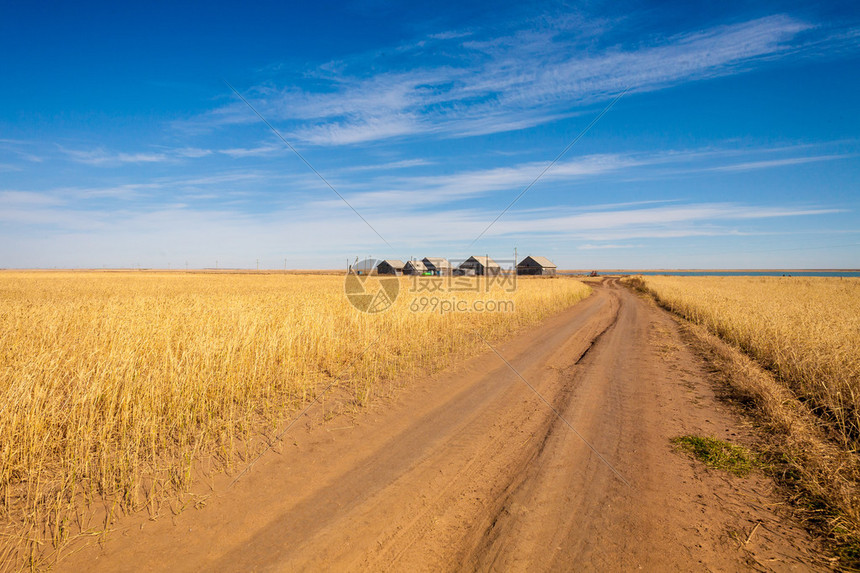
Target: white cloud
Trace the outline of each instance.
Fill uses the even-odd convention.
[[[0,207],[7,209],[12,206],[29,205],[54,205],[62,203],[60,199],[56,197],[42,193],[27,191],[4,190],[0,192]]]
[[[805,163],[837,160],[853,157],[857,154],[829,154],[756,161],[746,161],[750,156],[774,154],[775,148],[736,148],[727,150],[708,148],[700,149],[587,155],[557,162],[539,178],[537,185],[564,182],[572,183],[589,178],[606,178],[612,176],[639,179],[718,172],[748,171],[758,169],[773,169]],[[447,204],[503,191],[511,191],[510,200],[514,197],[514,192],[524,190],[550,165],[550,161],[521,163],[505,167],[467,170],[443,175],[383,176],[362,184],[352,183],[338,187],[352,205],[358,209],[379,208],[400,212],[427,206]],[[807,145],[776,148],[779,152],[803,150],[813,152]],[[320,205],[338,205],[341,199],[327,196],[318,201]],[[723,165],[711,166],[716,161]],[[737,163],[739,157],[745,160]],[[363,186],[372,190],[362,190]]]
[[[464,31],[448,31],[428,35],[430,38],[438,40],[445,40],[461,38],[470,36],[472,32]]]
[[[296,174],[255,170],[240,170],[136,180],[89,187],[59,187],[40,192],[0,189],[0,220],[17,230],[7,235],[0,229],[0,265],[9,266],[24,237],[45,247],[45,257],[77,245],[81,253],[68,260],[81,260],[96,241],[102,241],[101,253],[113,252],[118,244],[142,260],[155,244],[164,252],[175,252],[190,244],[200,252],[248,253],[263,250],[311,257],[306,248],[322,257],[345,251],[383,254],[375,234],[300,164]],[[423,159],[407,159],[343,170],[343,181],[331,181],[391,244],[404,251],[387,255],[406,256],[430,249],[442,252],[464,249],[508,201],[542,172],[549,162],[534,162],[432,175],[396,170],[428,164]],[[574,243],[568,249],[584,251],[634,248],[631,241],[749,234],[761,228],[760,221],[787,218],[821,217],[841,212],[826,206],[756,205],[665,200],[570,206],[579,202],[557,195],[540,209],[514,209],[489,230],[478,249],[525,240]],[[541,184],[554,184],[553,194],[564,190],[563,184],[613,176],[622,178],[654,171],[683,173],[747,171],[753,169],[775,169],[812,161],[831,161],[854,155],[821,152],[837,144],[829,143],[761,148],[725,147],[586,155],[559,161],[541,178]],[[459,200],[498,194],[498,206],[490,211]],[[268,190],[284,188],[283,198]],[[346,174],[370,174],[349,180]],[[99,261],[79,264],[100,266]],[[194,238],[209,237],[202,243]]]
[[[19,158],[32,163],[42,163],[44,158],[29,151],[33,146],[34,142],[30,141],[4,138],[0,138],[0,150],[11,153]],[[0,171],[19,171],[20,167],[16,165],[6,164],[0,164]]]
[[[836,209],[823,208],[758,206],[729,203],[689,203],[676,205],[635,208],[610,208],[583,211],[560,207],[551,209],[513,213],[492,227],[486,234],[485,242],[508,242],[527,237],[544,242],[554,239],[597,241],[619,241],[647,238],[674,238],[741,234],[735,226],[746,221],[784,217],[805,217],[826,215],[841,212]],[[382,213],[370,212],[364,214],[392,244],[409,243],[421,245],[436,242],[449,242],[462,243],[461,247],[467,246],[492,219],[483,210],[460,210],[441,213],[413,214],[399,214],[396,218],[384,219]]]
[[[422,129],[419,121],[416,116],[405,113],[396,113],[381,115],[372,115],[365,113],[361,117],[348,119],[341,121],[332,121],[319,126],[299,129],[293,135],[304,142],[319,145],[342,145],[359,143],[412,134]]]
[[[715,171],[736,172],[798,165],[815,162],[827,161],[844,159],[852,157],[856,157],[856,154],[832,154],[828,155],[824,155],[801,157],[796,157],[772,160],[768,160],[744,162],[710,168],[710,170]]]
[[[395,177],[389,176],[365,184],[377,190],[346,193],[348,201],[356,208],[383,208],[399,211],[425,206],[449,203],[503,190],[522,189],[534,180],[547,166],[550,162],[534,162],[507,167],[473,170],[445,175],[423,175]],[[599,154],[555,164],[541,179],[547,181],[570,180],[612,172],[636,165],[636,160],[619,155]],[[336,205],[341,201],[332,197],[319,201],[320,205]]]
[[[594,244],[588,243],[575,247],[579,250],[592,250],[615,249],[622,249],[641,248],[645,245],[637,244]]]
[[[175,154],[181,157],[194,158],[199,158],[207,156],[212,154],[214,152],[212,150],[189,147],[179,148],[174,150]]]
[[[111,166],[132,163],[152,163],[165,161],[169,159],[169,156],[163,153],[148,153],[144,152],[136,153],[116,152],[111,152],[101,148],[89,150],[77,150],[60,147],[61,151],[76,162],[98,166]]]
[[[254,157],[271,155],[275,153],[283,152],[286,148],[283,144],[277,145],[271,144],[248,148],[236,148],[220,149],[216,152],[235,158]]]
[[[285,257],[291,266],[330,267],[340,265],[343,257],[368,254],[406,257],[432,251],[459,257],[471,239],[488,222],[485,210],[468,209],[426,213],[402,213],[395,217],[384,217],[384,211],[369,210],[363,214],[399,252],[389,252],[368,227],[344,206],[337,209],[303,205],[284,207],[260,214],[244,213],[222,208],[197,209],[181,203],[135,210],[62,208],[28,195],[3,195],[19,203],[6,203],[0,211],[0,221],[29,226],[39,232],[5,232],[0,224],[0,266],[71,266],[132,265],[166,266],[169,260],[175,265],[191,258],[192,265],[214,266],[215,257],[225,266],[251,267],[256,257],[281,265]],[[736,226],[747,220],[781,217],[808,217],[826,215],[837,210],[817,207],[761,206],[727,203],[691,203],[674,205],[602,206],[577,210],[563,208],[517,213],[492,229],[480,250],[492,244],[509,244],[518,237],[529,237],[544,244],[558,242],[585,241],[584,250],[634,248],[624,241],[643,239],[741,235],[750,231]]]
[[[693,204],[634,209],[626,209],[599,211],[549,217],[532,217],[524,218],[522,214],[498,224],[487,232],[491,235],[501,235],[539,233],[579,233],[595,230],[609,230],[622,229],[629,230],[628,237],[637,237],[640,230],[652,230],[656,227],[665,227],[677,232],[680,225],[736,220],[807,216],[829,214],[841,212],[835,209],[815,208],[801,208],[766,206],[754,206],[729,203],[691,203]]]
[[[342,171],[376,171],[383,170],[404,169],[432,165],[436,163],[425,159],[407,159],[405,160],[395,161],[379,164],[359,165],[343,169]]]
[[[103,148],[84,150],[69,149],[61,147],[61,151],[75,162],[96,166],[105,166],[109,167],[135,163],[177,162],[189,159],[199,159],[209,157],[215,154],[225,155],[236,159],[241,158],[267,156],[288,151],[287,147],[279,141],[274,143],[261,144],[254,147],[241,147],[217,149],[205,149],[193,147],[171,148],[163,148],[157,152],[130,152],[114,151]]]
[[[267,176],[264,173],[252,171],[238,171],[236,172],[221,173],[204,176],[192,177],[180,177],[160,179],[159,183],[164,186],[170,185],[177,186],[196,186],[213,185],[243,181],[258,180]]]
[[[746,71],[761,60],[774,59],[804,49],[797,37],[813,26],[781,14],[745,22],[657,39],[647,44],[632,46],[616,45],[597,51],[583,51],[571,34],[581,22],[481,41],[463,41],[458,34],[439,34],[433,40],[459,56],[456,63],[368,74],[374,63],[360,59],[335,66],[338,72],[334,75],[321,65],[318,80],[329,83],[326,90],[313,92],[294,88],[276,89],[268,85],[247,89],[245,95],[267,119],[291,122],[289,138],[317,145],[342,145],[412,135],[464,136],[522,129],[571,115],[628,87],[634,92],[658,90],[682,83]],[[197,120],[219,125],[259,121],[243,102],[236,101]],[[595,30],[585,30],[582,35],[594,34]]]

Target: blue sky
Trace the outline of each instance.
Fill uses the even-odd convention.
[[[512,253],[546,255],[563,268],[847,268],[860,267],[860,9],[853,3],[714,3],[706,7],[666,2],[525,3],[521,2],[399,4],[365,1],[340,3],[180,6],[159,2],[136,5],[4,3],[0,17],[0,267],[220,267],[337,268],[356,256],[396,258],[485,254],[506,260]],[[472,242],[620,92],[628,92],[477,241]],[[233,85],[370,224],[366,224],[230,90]]]

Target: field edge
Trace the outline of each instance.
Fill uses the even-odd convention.
[[[666,310],[679,325],[682,335],[694,351],[713,367],[718,397],[735,409],[750,422],[759,440],[754,449],[763,461],[762,468],[781,488],[796,517],[832,551],[834,564],[847,570],[860,570],[860,454],[843,449],[820,425],[819,419],[811,409],[761,364],[737,347],[689,320],[662,303],[651,291],[634,281],[621,282],[655,305]]]

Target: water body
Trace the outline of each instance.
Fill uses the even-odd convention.
[[[752,270],[748,271],[742,270],[725,271],[717,270],[695,270],[687,271],[681,270],[633,271],[616,270],[612,271],[600,272],[600,274],[613,275],[622,274],[656,276],[740,276],[815,277],[860,277],[860,271],[856,270],[777,270],[773,271],[763,270]],[[558,273],[568,275],[580,275],[583,273]]]

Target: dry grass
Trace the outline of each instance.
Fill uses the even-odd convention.
[[[811,402],[819,416],[831,423],[846,447],[857,447],[860,443],[860,279],[775,277],[660,277],[644,277],[644,286],[666,307],[740,348],[770,370],[800,397]]]
[[[768,371],[734,346],[723,341],[700,326],[686,322],[684,329],[689,341],[715,368],[725,385],[721,393],[724,398],[744,406],[743,410],[756,426],[764,430],[756,447],[761,468],[778,482],[787,488],[788,497],[792,503],[792,516],[801,518],[816,534],[822,534],[832,542],[842,568],[853,570],[860,568],[860,458],[855,451],[848,450],[832,440],[806,402],[800,400]]]
[[[857,396],[860,283],[859,279],[799,278],[636,277],[626,282],[654,295],[660,303],[692,321],[684,326],[690,342],[714,366],[729,390],[726,397],[745,406],[745,411],[764,432],[760,443],[761,461],[768,474],[788,488],[797,516],[807,522],[812,530],[826,535],[834,544],[840,567],[852,570],[860,568],[860,459],[856,446],[857,403],[843,398]]]
[[[211,456],[228,470],[247,457],[248,437],[271,430],[351,365],[338,386],[361,406],[393,380],[411,372],[431,371],[443,367],[452,353],[467,354],[480,350],[476,329],[489,339],[506,338],[515,328],[534,323],[586,297],[591,289],[573,280],[521,281],[515,293],[456,292],[457,299],[502,298],[515,300],[516,313],[415,313],[408,310],[412,294],[403,293],[390,311],[376,316],[358,313],[345,301],[342,276],[318,276],[158,273],[43,273],[5,272],[0,277],[0,565],[35,566],[46,552],[63,544],[72,532],[87,528],[81,517],[82,502],[97,499],[108,502],[116,513],[141,510],[190,486],[192,465],[202,456]]]

